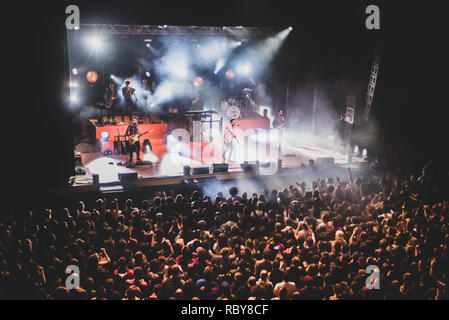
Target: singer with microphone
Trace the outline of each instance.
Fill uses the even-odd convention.
[[[234,155],[235,143],[239,143],[235,131],[238,126],[235,119],[231,119],[229,124],[225,127],[224,136],[224,152],[223,157],[225,162],[228,163],[230,162]]]

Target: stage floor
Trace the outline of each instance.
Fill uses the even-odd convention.
[[[89,185],[93,184],[92,174],[99,174],[99,184],[119,182],[118,173],[137,173],[139,179],[146,179],[166,177],[176,177],[183,176],[183,169],[184,165],[188,165],[192,167],[199,166],[209,166],[202,163],[175,153],[170,153],[166,154],[160,159],[154,154],[141,152],[141,158],[145,161],[151,161],[153,165],[140,165],[130,168],[124,166],[128,159],[128,155],[104,155],[101,153],[87,153],[81,154],[81,165],[76,166],[85,169],[86,175],[75,176],[74,186]],[[321,157],[331,157],[335,159],[335,163],[341,165],[348,165],[347,157],[340,153],[329,149],[320,147],[303,145],[285,145],[278,154],[278,159],[282,159],[282,167],[287,168],[299,167],[303,164],[307,165],[310,159],[316,160]],[[239,164],[231,164],[228,170],[229,174],[243,172]],[[352,158],[352,165],[366,164],[366,161],[359,158]]]

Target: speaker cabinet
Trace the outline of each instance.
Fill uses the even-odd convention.
[[[257,162],[246,162],[246,161],[240,165],[244,172],[251,171],[257,171],[258,167],[259,167],[259,163]]]
[[[119,173],[119,181],[122,182],[133,182],[137,180],[137,172],[132,172],[134,173]]]
[[[217,164],[213,164],[213,173],[224,173],[228,172],[228,164],[226,163],[219,163]]]
[[[193,170],[193,175],[205,174],[209,174],[209,167],[194,167]]]

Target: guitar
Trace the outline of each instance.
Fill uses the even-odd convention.
[[[127,138],[128,141],[131,145],[137,142],[139,142],[139,138],[142,136],[147,134],[155,130],[153,129],[151,129],[143,133],[140,133],[142,134],[137,133],[133,135],[128,135]]]

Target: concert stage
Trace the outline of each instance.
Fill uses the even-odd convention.
[[[267,171],[263,168],[257,171],[244,171],[240,165],[234,164],[230,166],[228,172],[222,173],[212,173],[212,165],[208,165],[180,155],[175,153],[169,153],[164,156],[163,161],[156,160],[157,156],[151,153],[147,154],[143,153],[141,157],[144,161],[142,164],[131,167],[124,166],[127,160],[127,155],[104,155],[100,153],[87,153],[81,155],[81,164],[79,167],[87,171],[85,175],[76,176],[73,186],[68,187],[65,192],[80,190],[78,191],[97,190],[101,186],[111,186],[123,184],[119,179],[119,174],[130,174],[137,173],[137,180],[130,183],[134,186],[145,187],[161,187],[169,185],[180,184],[184,179],[203,178],[211,177],[220,180],[236,179],[252,177],[262,175]],[[338,152],[326,148],[302,145],[288,145],[283,146],[282,152],[277,152],[277,159],[282,160],[282,169],[292,169],[304,167],[304,165],[308,165],[310,158],[316,162],[318,158],[333,158],[336,165],[347,167],[367,167],[367,162],[360,158],[353,158],[350,164],[346,157]],[[209,174],[204,174],[184,176],[183,168],[186,164],[191,167],[209,167]],[[99,183],[95,185],[93,182],[93,173],[99,174]],[[278,173],[276,172],[268,172],[268,175]],[[272,165],[277,165],[273,161]]]

